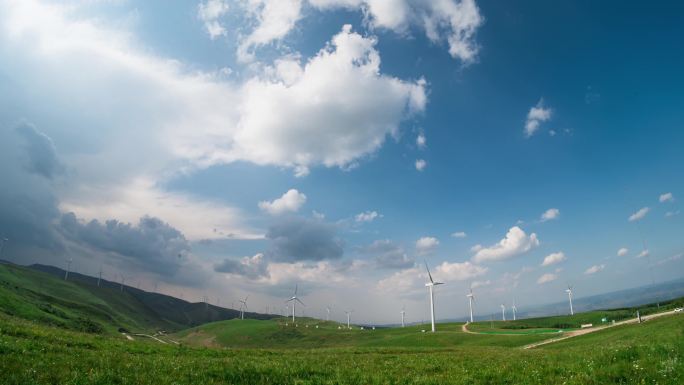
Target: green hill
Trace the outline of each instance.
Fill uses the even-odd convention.
[[[103,280],[98,288],[96,278],[70,272],[68,281],[64,281],[64,271],[50,266],[38,265],[27,267],[9,264],[0,264],[0,312],[5,314],[64,328],[97,333],[115,333],[121,328],[134,332],[146,332],[159,330],[176,331],[208,322],[236,318],[240,313],[235,310],[222,308],[202,303],[191,303],[166,295],[148,292],[127,286],[122,291],[119,284]],[[245,317],[262,318],[266,319],[271,316],[246,312]]]
[[[358,329],[342,335],[356,342],[345,346],[321,349],[300,349],[292,340],[315,337],[313,330],[304,331],[294,339],[287,337],[293,349],[270,349],[256,348],[222,349],[161,344],[148,340],[129,340],[76,332],[0,315],[0,383],[9,385],[22,384],[252,384],[569,384],[680,384],[684,382],[684,315],[663,317],[640,324],[623,325],[531,350],[505,346],[510,341],[516,341],[520,337],[462,334],[456,328],[433,334],[414,330],[378,329],[374,335]],[[233,337],[265,335],[277,321],[235,321],[206,325],[202,328],[232,326]],[[392,346],[382,341],[386,338],[391,341],[409,340],[404,346]]]

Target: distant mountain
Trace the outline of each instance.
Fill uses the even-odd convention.
[[[675,280],[644,286],[579,298],[573,298],[573,307],[575,312],[584,312],[593,310],[608,309],[615,309],[624,308],[666,301],[684,296],[684,278],[680,278]],[[526,318],[547,316],[561,314],[565,314],[569,312],[569,302],[566,300],[550,304],[543,305],[524,310],[518,313],[520,318]]]

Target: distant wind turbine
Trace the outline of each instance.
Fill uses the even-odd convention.
[[[406,307],[402,306],[401,315],[401,324],[402,328],[405,327],[405,308]]]
[[[444,284],[441,282],[435,282],[432,277],[430,272],[426,260],[425,265],[429,278],[430,282],[426,283],[425,286],[429,288],[430,301],[431,321],[431,331],[435,333],[435,321],[434,302],[433,286]]]
[[[97,283],[97,286],[100,287],[101,279],[102,279],[102,275],[103,271],[102,272],[102,267],[100,267],[99,272]]]
[[[474,322],[473,315],[473,307],[474,295],[472,289],[472,285],[471,285],[469,293],[467,296],[469,301],[470,317],[470,321],[471,323]]]
[[[572,291],[572,286],[568,285],[568,288],[565,290],[568,295],[569,300],[570,312],[571,315],[574,315],[574,313],[572,301],[573,292]]]
[[[506,321],[505,312],[505,305],[503,304],[500,305],[502,312],[502,320],[505,321]]]
[[[240,309],[240,314],[241,320],[244,320],[244,310],[248,309],[247,308],[247,302],[249,295],[248,295],[243,299],[245,300],[239,300],[240,304],[241,302]]]
[[[6,242],[10,241],[9,240],[8,238],[2,237],[4,238],[0,238],[0,259],[2,256],[2,251]]]
[[[293,296],[285,302],[292,302],[292,321],[295,322],[296,308],[296,302],[298,302],[302,305],[305,306],[303,302],[297,297],[298,285],[296,285],[295,288]]]
[[[350,329],[350,316],[353,312],[353,310],[349,310],[351,311],[345,311],[345,313],[347,316],[347,328]]]
[[[328,306],[326,308],[327,313],[326,317],[326,321],[329,321],[330,320],[330,316],[331,308],[332,307]]]
[[[64,280],[67,280],[68,278],[69,273],[71,264],[73,262],[73,258],[70,258],[66,260],[67,265],[66,266],[66,270]]]
[[[515,300],[513,300],[512,308],[513,316],[513,317],[514,322],[517,318],[517,308],[515,304]]]

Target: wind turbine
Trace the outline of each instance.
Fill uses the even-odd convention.
[[[402,306],[401,315],[401,322],[402,328],[405,327],[405,308],[406,307]]]
[[[120,291],[123,292],[123,291],[125,280],[126,277],[122,274],[121,273],[121,278]]]
[[[73,260],[72,258],[68,259],[67,258],[66,263],[67,263],[65,275],[64,280],[66,281],[68,278],[70,267]]]
[[[247,300],[249,296],[250,295],[247,295],[244,300],[239,300],[240,304],[241,302],[240,308],[240,312],[241,320],[244,320],[244,310],[248,309],[247,308]]]
[[[304,306],[306,306],[304,304],[297,296],[298,285],[296,285],[295,288],[293,296],[285,302],[292,302],[292,319],[293,323],[295,322],[296,306],[296,302],[298,302]]]
[[[513,316],[513,317],[514,322],[517,318],[516,316],[517,310],[517,308],[515,304],[515,300],[513,300],[512,308]]]
[[[506,305],[502,304],[500,306],[502,310],[502,320],[505,321],[506,321],[505,312],[505,306]]]
[[[426,283],[425,286],[429,288],[430,302],[431,318],[432,332],[435,332],[435,323],[434,302],[433,287],[437,285],[440,285],[444,283],[439,282],[435,282],[432,277],[430,272],[426,261],[423,262],[425,262],[425,266],[429,277],[430,282]]]
[[[102,277],[102,267],[100,267],[97,283],[97,286],[100,287],[100,285]]]
[[[0,259],[2,256],[2,251],[6,242],[10,240],[9,239],[5,237],[1,238],[0,239]]]
[[[326,317],[326,321],[329,321],[330,317],[330,314],[331,310],[330,306],[327,306],[326,309],[327,313]]]
[[[351,311],[345,311],[345,313],[347,316],[347,328],[350,329],[350,316],[352,312],[353,314],[353,310],[349,310]]]
[[[471,323],[474,322],[473,315],[473,307],[474,295],[472,289],[472,285],[471,285],[469,293],[467,296],[469,301],[470,317],[470,321]]]
[[[574,313],[572,301],[572,286],[568,285],[568,288],[565,290],[568,295],[569,301],[570,311],[571,315],[574,315]]]

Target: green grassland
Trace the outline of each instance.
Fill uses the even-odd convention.
[[[174,309],[171,302],[160,309],[153,302],[169,299],[140,299],[133,290],[121,292],[114,287],[98,288],[89,283],[65,281],[52,275],[16,266],[0,265],[0,384],[363,384],[684,384],[684,314],[666,316],[639,324],[623,325],[532,349],[521,349],[527,344],[559,336],[559,333],[544,334],[560,324],[572,325],[605,316],[605,312],[584,313],[569,317],[549,317],[516,321],[472,324],[468,327],[492,334],[471,334],[462,332],[462,323],[439,323],[437,333],[422,332],[428,325],[416,325],[404,328],[347,329],[336,323],[307,318],[298,319],[295,326],[286,318],[231,320],[212,322],[188,328],[174,316],[163,316]],[[160,338],[181,342],[165,344],[136,336],[132,342],[118,332],[120,327],[143,331],[161,327],[176,328],[176,333]],[[632,309],[607,311],[613,318]]]
[[[124,339],[70,331],[12,317],[0,316],[0,379],[3,384],[326,384],[640,384],[681,384],[684,380],[684,317],[677,315],[658,319],[641,324],[624,325],[527,351],[496,342],[518,337],[467,335],[456,331],[425,335],[425,339],[416,339],[402,347],[357,345],[348,347],[300,348],[293,340],[288,349],[240,348],[210,348],[164,345],[147,340],[128,341]],[[274,321],[249,321],[238,327],[246,330],[264,328],[257,323],[269,323]],[[460,343],[437,344],[444,336],[469,342]]]

